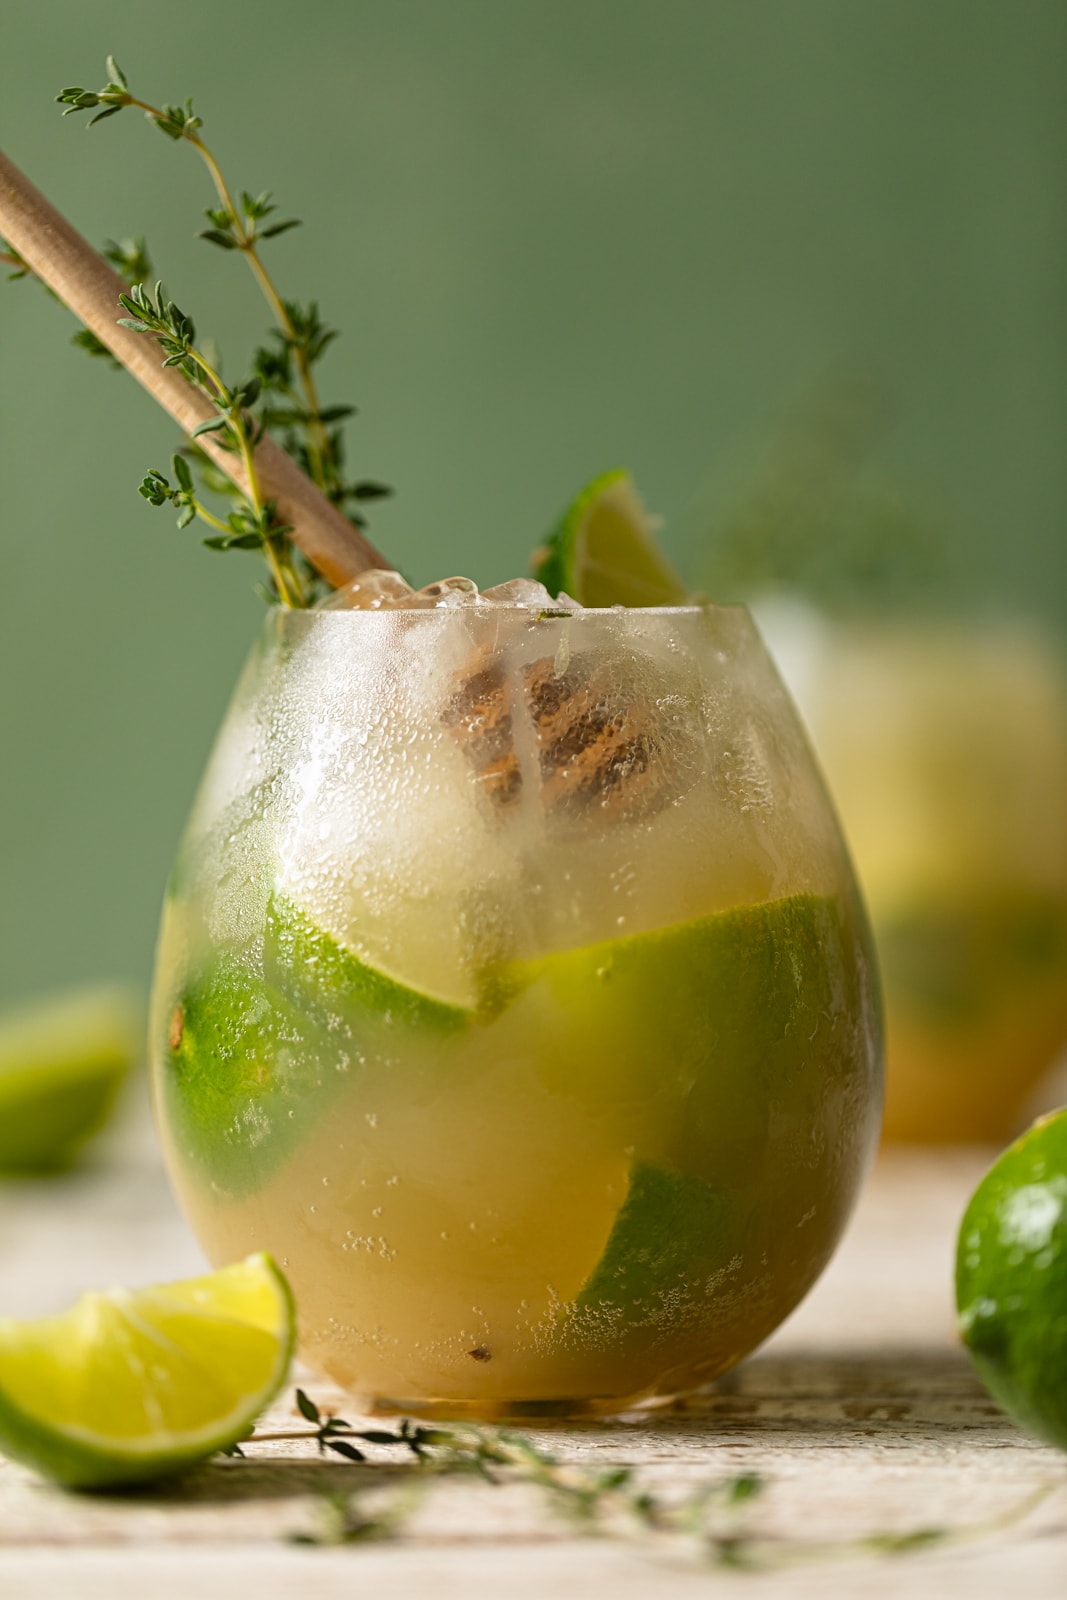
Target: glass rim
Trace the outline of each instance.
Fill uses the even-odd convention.
[[[724,604],[710,601],[681,605],[634,607],[620,605],[605,607],[554,608],[549,606],[537,608],[515,601],[495,601],[482,605],[437,605],[430,607],[413,607],[395,606],[376,608],[315,606],[304,608],[278,608],[268,614],[285,618],[312,617],[386,616],[412,618],[417,617],[466,616],[489,617],[499,613],[528,613],[532,621],[558,621],[580,619],[585,617],[600,618],[623,617],[627,618],[692,617],[724,612],[753,618],[750,607],[742,601]]]

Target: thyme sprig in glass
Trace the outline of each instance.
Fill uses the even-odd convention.
[[[21,256],[0,239],[0,264],[11,269],[7,275],[9,281],[15,281],[29,275],[30,269]]]
[[[212,399],[220,416],[196,432],[219,431],[221,441],[241,453],[251,491],[245,503],[206,454],[194,444],[173,462],[173,482],[155,468],[141,482],[140,492],[152,505],[174,504],[182,527],[199,516],[218,531],[204,543],[216,550],[262,548],[270,566],[275,598],[289,606],[309,605],[321,584],[259,493],[252,458],[257,438],[269,430],[327,497],[359,528],[366,524],[358,506],[391,494],[389,487],[374,480],[348,481],[344,469],[344,440],[339,424],[355,412],[350,405],[322,405],[313,369],[338,334],[323,323],[315,300],[305,305],[284,298],[264,262],[260,246],[300,225],[297,218],[278,219],[271,192],[235,194],[201,132],[203,124],[189,99],[178,105],[155,105],[134,94],[115,59],[107,57],[108,82],[99,92],[71,86],[56,96],[66,115],[93,110],[89,126],[127,109],[138,108],[169,140],[190,144],[205,162],[219,202],[204,212],[209,225],[198,235],[217,248],[244,256],[270,308],[276,324],[267,343],[254,350],[251,375],[235,387],[226,386],[218,369],[193,342],[192,321],[166,298],[161,285],[148,289],[149,272],[129,276],[133,287],[123,301],[125,325],[156,338],[167,353],[165,364],[174,364]],[[209,512],[194,485],[190,462],[204,489],[237,500],[225,521]]]
[[[217,415],[198,425],[191,438],[218,432],[224,445],[240,453],[249,487],[250,504],[232,511],[225,522],[210,513],[195,496],[190,468],[180,455],[173,458],[177,487],[153,469],[140,484],[140,494],[156,506],[169,501],[179,507],[179,528],[200,516],[220,531],[204,542],[214,549],[263,549],[279,599],[290,608],[308,604],[304,575],[298,569],[288,527],[279,523],[273,502],[263,498],[254,456],[259,426],[251,411],[262,386],[256,377],[231,390],[196,342],[193,320],[166,296],[162,283],[157,281],[154,291],[139,283],[119,299],[128,316],[118,319],[123,326],[156,339],[165,355],[164,366],[176,366],[215,406]]]
[[[147,279],[153,275],[144,237],[119,241],[107,240],[100,252],[128,284]],[[123,371],[122,364],[89,328],[81,328],[71,336],[71,343],[93,356],[103,358],[116,370]],[[31,268],[18,252],[0,239],[0,264],[12,269],[7,275],[8,281],[16,281],[34,276]],[[54,299],[59,298],[42,282],[42,288]]]

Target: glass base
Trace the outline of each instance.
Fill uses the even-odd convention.
[[[636,1410],[645,1411],[668,1407],[677,1396],[640,1394],[617,1397],[583,1397],[567,1396],[538,1399],[440,1399],[430,1398],[410,1399],[388,1396],[356,1397],[356,1403],[365,1414],[384,1417],[403,1416],[434,1421],[467,1421],[484,1423],[578,1421],[608,1418]]]

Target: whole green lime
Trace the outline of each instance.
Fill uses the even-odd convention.
[[[972,1196],[961,1225],[958,1243],[956,1283],[960,1331],[983,1381],[1001,1405],[1036,1436],[1067,1450],[1067,1108],[1043,1117],[996,1161]]]

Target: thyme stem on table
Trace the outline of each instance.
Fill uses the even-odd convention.
[[[654,1493],[631,1465],[586,1466],[563,1462],[522,1432],[463,1423],[425,1425],[403,1420],[396,1429],[357,1429],[342,1418],[324,1413],[304,1390],[296,1390],[296,1405],[310,1427],[253,1433],[230,1453],[245,1455],[245,1446],[287,1441],[314,1440],[321,1455],[330,1452],[371,1467],[362,1445],[400,1448],[410,1458],[415,1475],[383,1497],[383,1488],[365,1481],[351,1491],[332,1488],[323,1495],[318,1528],[289,1536],[300,1544],[348,1544],[399,1537],[434,1479],[463,1474],[480,1478],[488,1485],[526,1484],[543,1492],[550,1506],[586,1534],[639,1535],[666,1549],[682,1542],[715,1566],[761,1571],[876,1556],[901,1557],[936,1547],[970,1544],[1016,1525],[1062,1484],[1047,1481],[997,1516],[959,1527],[923,1526],[832,1540],[810,1540],[763,1533],[753,1524],[750,1512],[769,1484],[758,1472],[742,1472],[700,1485],[679,1500]]]

